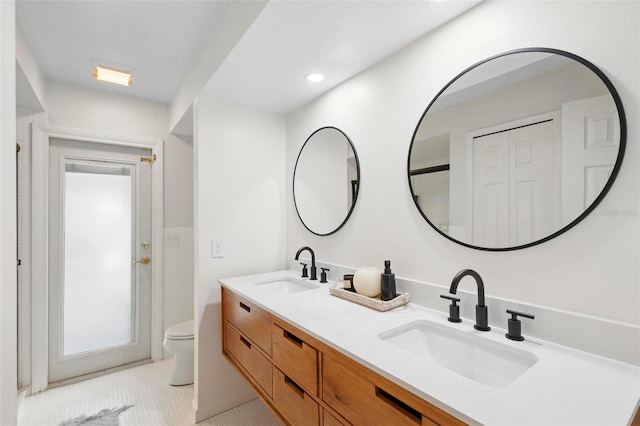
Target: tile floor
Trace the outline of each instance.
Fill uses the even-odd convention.
[[[18,426],[55,426],[64,421],[83,415],[93,415],[106,408],[110,409],[128,405],[134,406],[118,416],[120,426],[148,425],[153,426],[180,426],[193,424],[192,402],[194,385],[174,387],[167,384],[166,379],[170,373],[172,360],[169,360],[148,364],[112,373],[85,381],[50,389],[42,393],[27,397],[21,403],[18,410]],[[199,423],[204,426],[241,426],[250,425],[279,426],[279,422],[260,400],[257,399]]]

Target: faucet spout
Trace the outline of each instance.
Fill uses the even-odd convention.
[[[488,325],[488,310],[485,304],[485,295],[484,282],[478,273],[471,269],[464,269],[457,273],[452,280],[449,292],[452,294],[456,294],[459,283],[465,276],[471,276],[475,279],[477,287],[477,295],[478,299],[476,307],[476,323],[474,326],[475,329],[483,331],[488,331],[491,329]]]
[[[483,280],[477,272],[471,269],[464,269],[457,273],[454,277],[451,284],[449,292],[452,294],[456,294],[457,288],[461,280],[466,276],[472,276],[475,280],[477,285],[478,305],[481,306],[485,306],[485,293]]]
[[[315,262],[315,254],[311,248],[307,246],[305,246],[300,248],[297,252],[295,256],[295,260],[298,260],[301,253],[306,250],[310,253],[311,257],[310,279],[311,280],[317,280],[317,270]]]

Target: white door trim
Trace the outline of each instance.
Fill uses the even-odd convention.
[[[163,244],[164,240],[163,201],[163,141],[159,139],[144,138],[105,134],[93,131],[50,125],[32,124],[32,227],[31,242],[32,246],[31,331],[31,394],[46,390],[48,383],[48,255],[49,147],[51,138],[55,138],[95,143],[151,149],[156,158],[152,168],[152,239],[155,251],[152,266],[151,327],[151,356],[154,361],[162,359],[163,321]]]

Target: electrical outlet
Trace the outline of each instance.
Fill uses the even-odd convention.
[[[215,239],[211,241],[211,254],[212,258],[223,258],[224,256],[224,244],[222,240],[218,239]]]

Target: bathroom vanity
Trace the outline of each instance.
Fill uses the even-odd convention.
[[[222,280],[222,330],[224,355],[249,382],[261,398],[285,423],[298,425],[381,424],[406,425],[515,424],[590,424],[625,425],[632,421],[640,396],[640,368],[535,339],[513,342],[504,338],[504,331],[495,326],[491,332],[478,332],[468,320],[458,324],[447,323],[446,314],[412,304],[383,313],[331,296],[327,285],[300,279],[291,270]],[[637,417],[631,424],[640,424]]]

